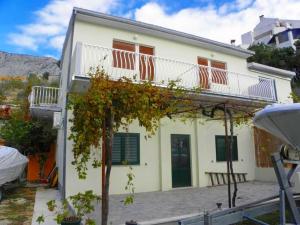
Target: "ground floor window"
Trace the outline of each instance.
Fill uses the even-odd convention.
[[[223,135],[217,135],[215,136],[216,150],[216,161],[218,162],[222,162],[226,161],[226,151],[225,136]],[[237,161],[238,159],[238,153],[237,140],[237,136],[234,136],[233,139],[232,159],[233,161]],[[228,138],[228,142],[230,139],[230,135]]]
[[[115,165],[120,165],[124,164],[131,165],[138,165],[140,162],[140,135],[137,133],[116,133],[114,136],[113,142],[112,157],[112,164]]]

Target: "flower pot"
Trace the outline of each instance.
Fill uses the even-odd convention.
[[[125,225],[137,225],[137,222],[132,220],[130,221],[126,221]]]
[[[61,225],[80,225],[81,223],[81,219],[77,217],[71,217],[64,219],[61,223]]]

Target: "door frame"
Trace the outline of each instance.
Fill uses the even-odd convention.
[[[191,141],[191,134],[173,133],[171,133],[170,136],[170,145],[171,155],[170,153],[171,159],[171,188],[173,189],[188,188],[193,187],[192,165],[192,161],[191,156],[192,156]],[[188,164],[189,169],[188,169],[190,176],[189,185],[180,187],[174,187],[173,184],[173,171],[172,154],[172,138],[173,134],[175,136],[186,136],[188,141],[188,147],[189,165]]]

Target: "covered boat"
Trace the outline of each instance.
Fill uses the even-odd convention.
[[[20,177],[25,168],[28,161],[27,157],[21,154],[17,149],[5,146],[0,146],[0,187],[4,184],[15,180],[19,177]]]
[[[272,134],[280,139],[295,149],[295,150],[300,151],[300,134],[299,130],[300,120],[300,103],[292,103],[288,104],[275,104],[266,107],[262,110],[258,112],[255,116],[253,121],[255,126],[264,130]]]

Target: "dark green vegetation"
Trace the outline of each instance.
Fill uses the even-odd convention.
[[[49,150],[50,144],[54,142],[56,138],[56,130],[52,129],[52,124],[46,121],[32,120],[23,120],[23,118],[15,115],[13,115],[12,118],[4,122],[0,129],[0,138],[4,139],[7,146],[13,147],[19,150],[23,154],[27,155],[37,153],[42,153]]]
[[[6,145],[18,149],[21,153],[26,155],[36,153],[41,153],[48,151],[50,144],[54,142],[56,138],[56,131],[52,129],[52,123],[48,121],[36,120],[30,118],[28,97],[30,94],[32,86],[39,85],[55,86],[55,83],[50,84],[46,79],[33,74],[25,80],[17,79],[11,79],[0,82],[0,103],[1,105],[1,99],[3,100],[2,104],[13,104],[17,106],[12,109],[11,115],[7,119],[2,121],[2,125],[0,127],[0,138],[4,140]],[[1,96],[2,91],[2,98]]]
[[[295,53],[297,52],[291,47],[287,48],[277,48],[263,44],[259,44],[257,45],[253,45],[249,47],[249,50],[251,50],[255,52],[255,54],[247,59],[248,62],[255,62],[274,67],[287,70],[293,71],[298,67],[300,67],[300,55]]]
[[[286,48],[276,48],[262,44],[254,45],[249,47],[249,50],[255,51],[255,55],[247,59],[248,62],[255,62],[282,69],[288,70],[296,72],[296,76],[293,77],[291,83],[292,91],[291,96],[295,102],[300,102],[300,39],[294,43],[296,48],[295,51],[292,47]]]

